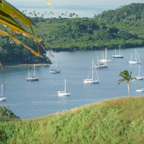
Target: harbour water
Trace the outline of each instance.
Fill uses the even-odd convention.
[[[100,83],[98,84],[89,85],[83,84],[83,80],[87,78],[91,68],[91,64],[92,58],[96,64],[97,62],[97,57],[101,57],[103,51],[87,51],[67,52],[53,53],[54,57],[51,57],[48,51],[48,54],[53,63],[51,66],[40,66],[36,67],[36,74],[39,78],[39,82],[30,82],[26,81],[28,70],[32,68],[27,66],[23,67],[5,67],[5,75],[7,83],[6,85],[5,94],[7,98],[7,102],[0,102],[0,106],[4,106],[8,107],[18,116],[23,119],[26,119],[38,117],[53,113],[60,112],[78,107],[80,106],[118,97],[128,96],[127,87],[126,83],[124,82],[119,85],[117,84],[117,80],[120,80],[119,73],[123,70],[133,71],[132,76],[138,76],[138,65],[132,65],[128,64],[128,60],[130,60],[131,53],[134,53],[134,49],[125,49],[120,51],[124,55],[124,59],[112,59],[112,56],[115,52],[114,50],[108,50],[108,59],[111,59],[111,63],[108,63],[108,68],[100,69],[97,70],[98,76],[99,74]],[[131,95],[135,97],[143,95],[143,93],[138,93],[134,90],[144,87],[144,80],[139,81],[131,81],[130,83]],[[67,91],[71,93],[71,96],[61,97],[57,97],[57,91],[64,89],[64,79],[67,79]],[[141,59],[141,67],[144,71],[144,48],[137,48],[137,52],[138,52]],[[50,69],[55,68],[57,58],[58,66],[61,70],[61,74],[49,74]],[[3,77],[0,71],[0,83],[3,83]]]

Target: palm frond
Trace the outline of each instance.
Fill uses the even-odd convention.
[[[28,26],[33,25],[35,25],[32,21],[23,14],[17,9],[10,4],[4,0],[0,0],[0,10],[4,12],[6,14],[11,16],[15,18],[15,17],[19,19],[22,23]]]
[[[50,1],[48,0],[46,0],[48,4],[52,7],[53,7]]]
[[[42,56],[31,48],[24,44],[20,41],[17,39],[16,39],[15,35],[13,35],[10,33],[5,32],[1,30],[0,29],[0,34],[4,36],[10,36],[17,44],[21,44],[28,49],[34,54],[37,56],[42,57]]]
[[[119,85],[122,81],[123,83],[125,80],[128,85],[130,81],[130,80],[137,79],[134,77],[132,77],[132,71],[130,71],[130,73],[126,70],[124,70],[120,72],[119,76],[121,76],[123,78],[117,81]]]
[[[38,27],[27,17],[17,9],[10,4],[4,0],[0,0],[0,24],[2,24],[4,26],[9,28],[11,32],[13,32],[19,34],[23,34],[21,35],[25,36],[29,38],[32,37],[34,40],[39,54],[40,56],[40,50],[39,45],[41,41],[41,39],[37,38],[35,35],[34,31],[32,27],[33,26],[38,29]],[[19,23],[14,20],[14,18],[16,18],[21,21],[25,25],[30,27],[31,31],[32,34],[31,34],[22,27]],[[52,7],[52,5],[49,0],[45,0],[51,5]],[[32,52],[37,55],[37,52],[34,52],[32,49],[31,53]],[[48,46],[47,42],[46,41],[45,39],[46,46]],[[24,44],[22,45],[27,47],[25,48],[29,48]],[[11,36],[10,33],[8,36],[12,37]],[[49,47],[46,48],[49,49]]]
[[[118,83],[119,84],[125,81],[125,79],[120,79],[117,81]]]
[[[10,33],[6,32],[1,29],[0,30],[0,34],[3,36],[8,36],[12,38],[17,44],[21,44],[28,49],[35,55],[41,57],[40,52],[39,46],[41,41],[41,39],[37,38],[35,35],[34,31],[32,27],[33,26],[40,31],[36,25],[27,17],[17,9],[10,4],[4,0],[0,0],[0,25],[1,23],[4,27],[8,27],[9,29],[12,33]],[[29,38],[33,38],[37,48],[38,52],[35,51],[31,48],[17,39],[13,33],[20,34]],[[14,18],[16,18],[31,29],[31,33],[30,33],[21,26]],[[49,0],[46,0],[51,7],[53,7]],[[0,66],[3,72],[3,68],[1,63],[0,61]],[[41,47],[46,51],[44,47],[42,45]],[[46,41],[45,39],[46,46],[47,45],[48,45]],[[49,47],[48,48],[49,50]]]

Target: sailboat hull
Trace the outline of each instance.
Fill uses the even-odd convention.
[[[53,69],[49,71],[51,72],[49,73],[53,74],[60,73],[62,71],[55,69]]]
[[[129,64],[139,64],[141,62],[139,61],[131,60],[130,59]]]
[[[88,79],[86,79],[82,82],[85,84],[97,84],[100,83],[96,80]]]
[[[112,55],[112,58],[123,58],[123,56],[121,55]]]
[[[137,89],[136,92],[143,92],[144,91],[144,87],[143,89]]]
[[[98,61],[104,63],[111,62],[111,60],[104,59],[101,59]]]
[[[58,91],[57,94],[58,92],[58,96],[69,96],[70,94],[71,93],[67,93],[64,91]]]
[[[107,68],[107,65],[105,64],[98,64],[93,66],[96,68]]]
[[[0,97],[0,101],[6,101],[6,97]]]
[[[143,80],[144,78],[144,77],[140,76],[136,77],[137,79],[138,80]]]
[[[38,81],[40,79],[33,77],[30,77],[26,78],[26,81]]]

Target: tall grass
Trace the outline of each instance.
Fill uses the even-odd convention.
[[[39,118],[14,122],[0,122],[0,131],[2,131],[4,137],[9,144],[68,144],[127,144],[140,144],[144,143],[144,97],[128,97],[130,98],[122,97],[124,98],[119,98],[105,101],[88,105],[83,106],[72,110],[54,114]]]

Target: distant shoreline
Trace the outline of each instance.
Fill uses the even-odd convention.
[[[20,67],[29,66],[33,66],[34,64],[7,64],[5,65],[4,63],[4,67]],[[46,64],[40,63],[39,64],[35,64],[36,67],[37,66],[50,66],[50,64]]]

